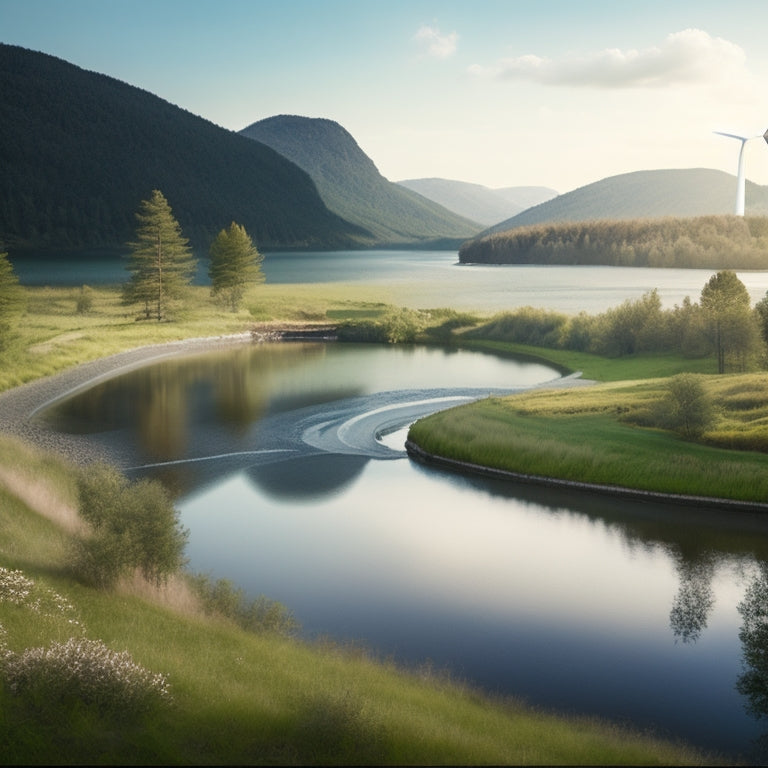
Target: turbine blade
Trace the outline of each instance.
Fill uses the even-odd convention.
[[[737,139],[742,141],[746,141],[751,137],[747,137],[725,132],[714,131],[715,134],[724,136]]]

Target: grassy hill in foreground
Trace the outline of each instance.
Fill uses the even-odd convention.
[[[610,177],[579,188],[533,207],[484,231],[480,236],[541,223],[572,222],[609,219],[636,219],[666,217],[693,217],[711,215],[727,215],[733,213],[736,193],[736,178],[721,171],[706,169],[668,169],[633,172]],[[768,188],[746,181],[746,214],[752,216],[768,215]]]
[[[347,131],[332,120],[286,115],[280,115],[256,122],[242,130],[240,134],[268,145],[306,171],[313,179],[322,198],[330,210],[367,231],[368,244],[426,244],[436,241],[453,241],[452,246],[481,230],[480,224],[457,215],[430,200],[385,179]]]
[[[0,439],[0,627],[0,646],[17,655],[30,648],[51,648],[71,637],[101,642],[114,652],[123,653],[144,671],[165,676],[171,699],[138,709],[130,700],[116,710],[107,706],[115,695],[102,686],[101,705],[75,699],[63,690],[59,700],[52,697],[46,684],[34,694],[13,692],[0,683],[0,740],[3,762],[11,764],[420,764],[703,764],[701,755],[593,721],[552,717],[511,702],[495,702],[429,673],[405,672],[371,659],[366,653],[333,645],[311,646],[278,635],[245,632],[226,620],[203,616],[184,597],[182,585],[155,591],[136,581],[113,593],[85,587],[67,575],[71,533],[51,519],[58,505],[69,508],[74,503],[72,471],[54,459],[30,452],[16,443]]]
[[[348,247],[360,230],[327,210],[308,175],[271,148],[214,125],[147,92],[101,74],[90,72],[48,55],[0,43],[0,251],[8,248],[11,252],[115,247],[123,249],[135,232],[135,213],[154,188],[162,190],[183,230],[199,251],[206,251],[215,235],[234,220],[245,227],[260,249],[277,246]]]

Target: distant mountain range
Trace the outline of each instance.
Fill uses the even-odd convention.
[[[296,124],[314,127],[305,137],[307,155],[326,159],[331,166],[320,184],[292,160],[264,143],[214,125],[147,92],[101,74],[89,72],[57,58],[15,46],[0,44],[0,246],[13,254],[114,249],[124,250],[135,232],[135,213],[154,188],[162,191],[198,255],[205,255],[214,236],[234,220],[243,225],[261,250],[279,248],[355,248],[391,244],[457,244],[481,230],[482,224],[467,221],[426,199],[385,180],[344,129],[330,121],[299,120]]]
[[[457,247],[460,242],[480,231],[480,223],[456,214],[428,198],[389,181],[380,174],[373,162],[360,148],[354,139],[342,126],[331,120],[288,115],[280,115],[256,122],[240,131],[242,135],[259,141],[272,148],[307,172],[316,184],[321,197],[329,209],[366,231],[371,241],[387,244],[420,243],[427,241],[441,241],[446,245]]]
[[[487,225],[491,225],[514,216],[528,208],[556,197],[558,193],[551,188],[526,186],[493,189],[482,185],[459,181],[439,178],[401,180],[398,184],[411,190],[468,219]]]
[[[154,188],[162,191],[198,254],[204,256],[215,234],[234,220],[245,227],[261,250],[292,248],[453,247],[480,234],[547,222],[666,217],[689,217],[732,212],[736,178],[723,172],[703,169],[643,171],[607,178],[562,195],[541,187],[514,187],[493,190],[477,185],[442,179],[415,179],[396,184],[385,179],[344,128],[331,120],[281,115],[256,122],[239,133],[221,128],[147,92],[101,74],[88,72],[56,57],[0,43],[0,248],[13,254],[113,249],[123,251],[135,232],[135,213]],[[768,215],[768,188],[747,182],[747,215]],[[500,222],[481,233],[483,227],[494,220]]]
[[[736,178],[724,172],[710,169],[679,169],[640,171],[610,177],[582,187],[530,208],[485,230],[480,236],[534,224],[616,219],[639,219],[665,217],[695,217],[708,215],[733,213],[736,194]],[[746,214],[750,216],[768,215],[768,187],[746,182]]]

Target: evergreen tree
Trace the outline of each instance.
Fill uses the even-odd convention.
[[[154,313],[158,321],[165,318],[172,301],[182,298],[185,289],[190,283],[195,270],[195,262],[187,240],[182,235],[180,226],[174,217],[167,201],[160,191],[154,190],[150,198],[141,202],[140,209],[136,216],[138,223],[135,242],[129,244],[132,251],[128,267],[131,277],[125,288],[123,301],[127,304],[143,304],[147,319]]]
[[[209,274],[212,284],[212,294],[216,297],[221,297],[234,313],[237,309],[242,299],[246,285],[262,283],[265,279],[261,266],[264,258],[258,251],[244,227],[232,222],[229,228],[221,230],[210,248],[210,260]]]
[[[25,309],[26,297],[24,290],[19,284],[18,279],[9,260],[6,253],[0,253],[0,352],[8,346],[15,317]]]

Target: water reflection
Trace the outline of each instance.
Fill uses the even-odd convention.
[[[431,348],[292,343],[284,344],[252,345],[157,363],[104,382],[55,406],[45,414],[47,421],[60,431],[88,435],[104,446],[105,452],[124,467],[164,464],[149,468],[180,496],[211,483],[224,472],[253,467],[254,482],[279,484],[280,468],[266,474],[258,468],[286,457],[273,452],[296,450],[297,421],[306,409],[374,392],[412,387],[431,388],[480,384],[487,388],[533,383],[557,377],[555,371],[547,366],[501,359],[489,354]],[[310,496],[313,473],[308,473],[305,484],[287,483],[295,492]],[[334,485],[332,472],[321,480],[328,490]],[[207,457],[215,457],[215,462],[202,463]]]
[[[743,648],[743,659],[745,670],[737,682],[738,691],[747,699],[747,708],[756,718],[768,718],[768,563],[764,562],[760,564],[758,572],[748,586],[743,600],[737,606],[743,622],[739,635]]]
[[[537,706],[619,719],[733,754],[746,753],[761,728],[750,716],[768,714],[768,517],[625,500],[615,497],[462,475],[401,460],[383,461],[309,445],[298,452],[296,436],[312,412],[319,433],[332,410],[381,390],[485,384],[502,387],[548,380],[553,372],[475,355],[318,345],[279,345],[163,364],[104,385],[57,408],[59,423],[122,449],[125,457],[163,464],[143,469],[175,485],[184,524],[191,529],[190,568],[233,580],[254,596],[262,592],[289,605],[308,633],[358,639],[406,663],[433,662],[486,689],[522,696]]]
[[[307,456],[295,461],[289,460],[263,465],[255,465],[248,468],[245,473],[255,486],[272,499],[316,501],[337,495],[359,478],[369,460],[365,457],[350,455],[319,454],[311,456]]]
[[[686,560],[681,554],[677,559],[677,565],[680,581],[680,586],[674,600],[670,615],[670,624],[674,635],[685,643],[695,643],[700,637],[707,624],[708,616],[714,604],[714,596],[711,584],[715,573],[716,558],[709,553],[701,560]]]

